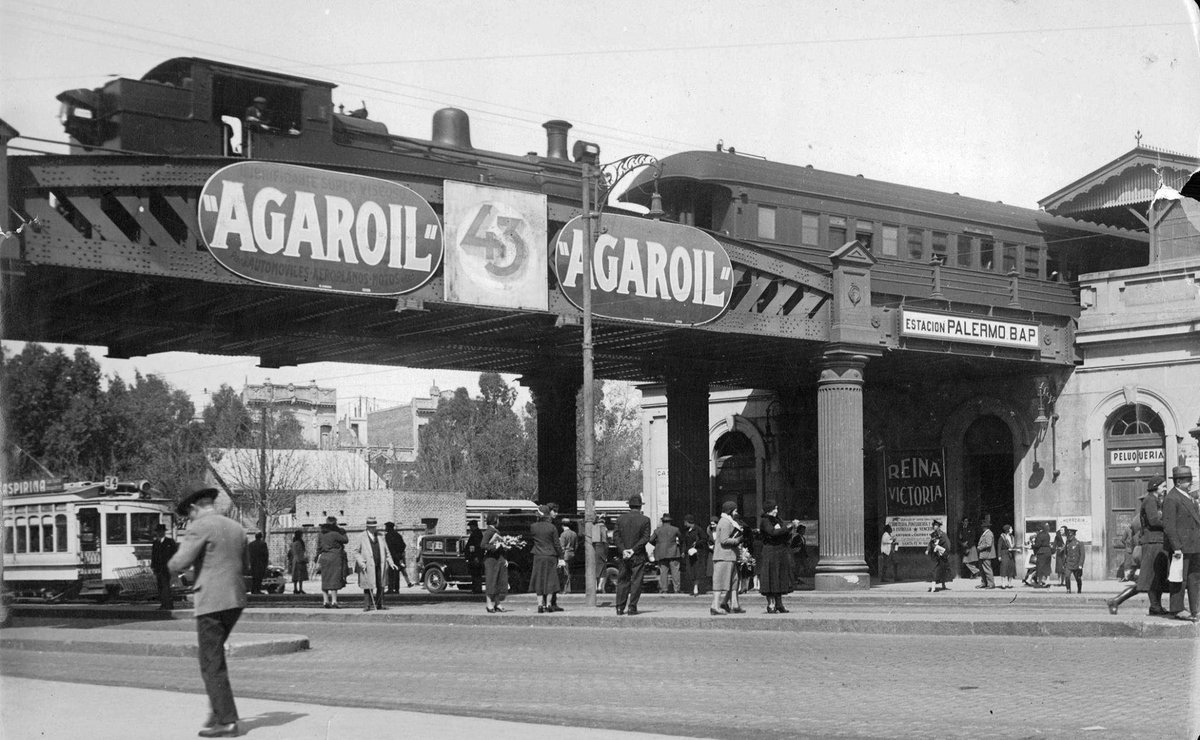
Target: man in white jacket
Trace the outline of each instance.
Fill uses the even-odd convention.
[[[356,568],[359,574],[359,585],[363,589],[365,602],[363,611],[384,610],[383,594],[386,583],[386,569],[396,570],[397,567],[384,540],[378,533],[376,517],[368,517],[366,521],[366,529],[359,537],[354,552]]]

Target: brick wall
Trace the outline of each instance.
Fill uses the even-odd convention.
[[[423,528],[424,519],[436,519],[435,531],[439,534],[466,534],[466,495],[460,492],[421,492],[374,489],[365,491],[353,491],[342,493],[299,493],[296,500],[296,523],[301,526],[310,525],[315,528],[325,521],[327,516],[336,516],[340,524],[350,530],[361,531],[368,516],[376,517],[381,527],[387,521],[395,522],[398,528],[410,527]]]

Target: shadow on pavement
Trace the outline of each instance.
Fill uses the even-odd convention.
[[[309,715],[303,713],[283,711],[274,711],[240,719],[239,721],[243,734],[254,729],[286,725]]]

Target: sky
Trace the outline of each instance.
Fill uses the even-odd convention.
[[[1020,0],[957,2],[678,2],[422,1],[250,3],[218,0],[202,3],[121,0],[99,3],[0,0],[0,118],[27,136],[64,142],[55,95],[65,89],[98,87],[111,76],[139,77],[158,63],[174,56],[198,56],[335,82],[334,100],[350,110],[363,105],[393,133],[428,140],[432,112],[449,105],[469,112],[474,147],[511,153],[545,152],[544,121],[559,118],[572,122],[571,138],[597,142],[604,162],[642,151],[657,156],[718,145],[782,162],[1035,208],[1038,200],[1125,153],[1137,143],[1191,155],[1200,151],[1200,73],[1196,5],[1190,0],[1024,2]],[[427,393],[430,385],[476,389],[477,374],[323,363],[264,371],[254,359],[172,353],[130,360],[101,360],[106,374],[155,373],[192,394],[197,406],[222,383],[293,382],[335,387],[343,403],[360,395],[396,404]],[[18,138],[12,145],[62,152],[61,146]]]

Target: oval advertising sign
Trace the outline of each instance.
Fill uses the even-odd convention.
[[[592,308],[596,315],[611,318],[681,325],[698,325],[717,319],[728,306],[734,284],[731,259],[718,241],[702,231],[683,225],[616,214],[604,214],[601,220],[605,232],[596,239],[592,262]],[[581,215],[569,221],[557,235],[554,265],[557,278],[565,296],[577,307],[582,307],[583,282],[584,226]]]
[[[386,180],[279,163],[252,161],[225,166],[210,177],[201,193],[198,209],[200,232],[205,245],[222,266],[241,277],[270,285],[345,293],[394,295],[409,292],[425,284],[441,264],[443,249],[441,222],[430,204],[409,188]]]

